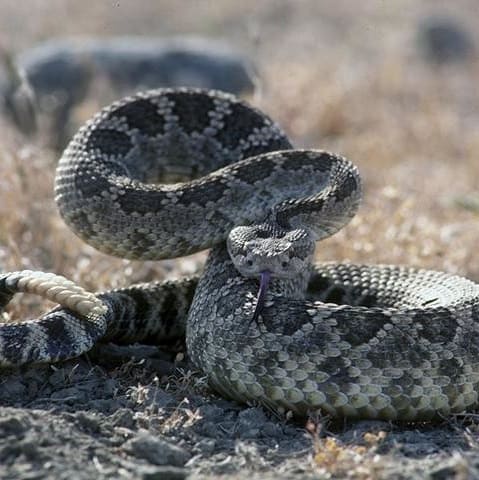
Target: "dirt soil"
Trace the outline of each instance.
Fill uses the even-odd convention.
[[[257,91],[249,100],[279,122],[298,146],[323,148],[344,154],[358,165],[365,183],[365,200],[360,212],[347,228],[318,246],[318,260],[339,260],[372,263],[398,263],[449,271],[479,281],[477,246],[479,210],[479,94],[477,88],[479,64],[476,52],[459,62],[441,65],[426,55],[418,35],[423,20],[438,16],[456,21],[479,49],[478,9],[476,1],[400,0],[346,0],[184,1],[108,1],[38,0],[30,2],[0,1],[0,44],[16,52],[49,38],[70,35],[170,35],[195,34],[224,39],[246,52],[258,66]],[[109,343],[81,358],[58,364],[3,370],[0,376],[0,479],[182,479],[257,478],[458,479],[479,478],[479,421],[474,411],[433,424],[394,424],[383,422],[345,422],[319,418],[298,421],[287,416],[280,417],[259,407],[238,405],[213,394],[200,373],[191,370],[184,354],[168,353],[151,346],[118,347]],[[55,209],[52,184],[56,158],[40,141],[24,138],[2,121],[0,128],[0,262],[1,270],[38,269],[61,273],[93,291],[140,281],[177,277],[200,270],[204,253],[182,259],[140,263],[107,257],[81,242],[66,228]],[[27,319],[48,307],[27,296],[13,303],[8,312],[14,320]],[[91,101],[76,112],[80,121],[88,117],[105,99],[92,96]]]

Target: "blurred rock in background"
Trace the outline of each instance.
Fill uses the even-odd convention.
[[[440,18],[438,17],[425,20],[419,25],[418,36],[419,45],[426,60],[436,64],[443,64],[468,60],[475,54],[475,46],[471,37],[466,28],[458,22],[448,18]]]
[[[126,37],[62,39],[51,40],[21,53],[15,58],[5,51],[0,62],[0,103],[6,116],[27,136],[31,136],[36,130],[37,121],[46,124],[47,143],[57,150],[63,149],[77,126],[72,117],[74,109],[84,101],[91,98],[98,102],[95,108],[103,106],[115,99],[138,91],[161,87],[171,87],[184,86],[217,89],[237,94],[252,93],[254,89],[254,68],[249,60],[223,42],[191,37],[166,39],[124,36]]]
[[[10,119],[25,135],[30,136],[34,135],[37,129],[36,99],[30,84],[26,78],[24,71],[20,70],[9,52],[1,48],[0,49],[0,111],[7,113]]]

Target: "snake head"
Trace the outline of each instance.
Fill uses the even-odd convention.
[[[315,245],[315,238],[309,230],[301,228],[287,229],[281,228],[277,224],[268,222],[256,225],[235,227],[229,234],[227,240],[227,246],[229,254],[236,268],[243,277],[260,279],[260,285],[254,319],[258,316],[263,305],[269,283],[271,278],[281,280],[293,280],[309,268]]]

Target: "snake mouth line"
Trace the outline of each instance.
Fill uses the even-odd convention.
[[[260,272],[260,285],[258,293],[257,298],[256,306],[254,311],[252,321],[256,322],[263,308],[267,290],[271,277],[271,272],[267,270]]]

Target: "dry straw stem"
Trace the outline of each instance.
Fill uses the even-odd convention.
[[[309,420],[306,426],[306,429],[311,437],[313,445],[313,465],[321,475],[332,475],[336,478],[370,479],[377,478],[384,467],[384,458],[376,453],[379,446],[385,439],[387,435],[386,431],[372,432],[366,432],[363,436],[361,445],[346,445],[337,439],[329,435],[323,438],[320,437],[322,424],[316,421]]]
[[[477,71],[473,67],[462,71],[461,75],[432,74],[421,65],[409,64],[401,57],[380,61],[350,75],[345,74],[346,66],[338,61],[292,65],[295,76],[280,75],[284,66],[271,62],[264,72],[266,89],[254,102],[280,123],[291,136],[296,145],[327,149],[344,154],[359,166],[364,182],[364,202],[357,217],[342,231],[318,245],[318,260],[340,260],[367,263],[397,263],[450,271],[479,281],[479,264],[475,254],[479,229],[478,212],[455,199],[477,196],[476,180],[479,176],[479,122],[471,120],[471,103],[477,102],[469,86]],[[134,282],[180,276],[200,268],[204,255],[160,262],[134,262],[115,258],[99,253],[74,236],[59,217],[53,198],[53,185],[55,157],[51,152],[27,144],[2,124],[3,145],[0,156],[0,263],[3,270],[40,269],[64,275],[91,291],[121,286]]]

